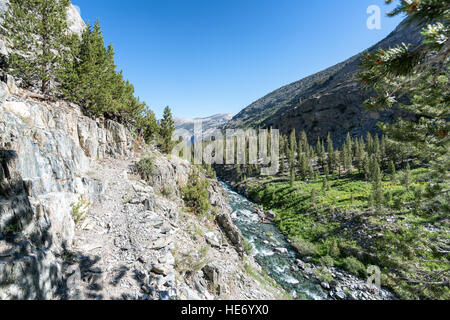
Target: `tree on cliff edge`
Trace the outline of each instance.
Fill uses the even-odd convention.
[[[10,72],[22,79],[24,86],[30,87],[37,82],[41,82],[41,90],[44,95],[50,94],[50,85],[56,74],[61,64],[61,60],[66,49],[65,45],[68,33],[67,20],[67,9],[70,3],[70,0],[9,0],[7,9],[2,15],[5,28],[2,32],[9,41],[9,45],[13,52],[10,56],[8,68]]]
[[[160,128],[160,134],[162,139],[161,148],[163,152],[167,154],[171,152],[172,150],[173,145],[172,138],[173,132],[175,131],[174,122],[173,117],[172,119],[171,109],[167,106],[164,111],[164,115],[162,121],[161,119]]]

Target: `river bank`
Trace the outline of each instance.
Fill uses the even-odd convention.
[[[262,223],[258,212],[259,206],[242,195],[244,190],[236,190],[229,184],[222,182],[222,186],[227,192],[233,212],[231,217],[245,237],[253,246],[253,254],[255,259],[275,281],[295,299],[304,300],[388,300],[395,299],[394,295],[388,291],[368,284],[365,280],[354,276],[345,271],[335,267],[321,266],[312,262],[311,257],[301,258],[289,239],[272,223]]]

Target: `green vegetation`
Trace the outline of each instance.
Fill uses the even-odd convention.
[[[252,254],[254,250],[254,248],[251,242],[244,238],[243,245],[244,250],[247,255],[252,255]]]
[[[140,160],[136,165],[136,170],[139,175],[145,180],[148,181],[152,179],[155,170],[154,166],[154,162],[152,158],[150,156],[146,156]]]
[[[315,262],[325,266],[336,265],[364,278],[367,266],[374,264],[380,267],[385,275],[383,285],[390,286],[396,293],[405,298],[421,297],[438,298],[448,298],[448,287],[438,287],[418,293],[413,285],[406,280],[416,276],[416,271],[410,267],[415,264],[421,268],[422,272],[432,274],[438,270],[445,271],[448,266],[448,255],[438,252],[447,239],[448,221],[437,221],[430,211],[416,208],[417,190],[424,189],[423,175],[429,171],[423,168],[411,169],[411,183],[409,191],[386,175],[381,182],[384,195],[380,210],[371,208],[369,200],[373,194],[373,182],[365,181],[357,172],[341,177],[336,175],[329,180],[330,190],[322,192],[322,185],[325,175],[320,175],[319,179],[307,182],[296,180],[292,189],[289,181],[272,178],[261,180],[255,178],[247,180],[247,185],[251,198],[260,200],[266,210],[273,210],[277,213],[276,223],[282,232],[289,236],[293,245],[302,257],[312,257]],[[315,195],[315,207],[311,207],[311,194]],[[403,172],[399,172],[394,179],[398,181]],[[430,231],[429,226],[434,226],[436,230]]]
[[[50,93],[51,82],[56,81],[55,77],[57,73],[62,67],[63,56],[68,53],[67,45],[70,38],[66,35],[67,25],[66,18],[67,14],[66,11],[70,3],[69,0],[10,0],[8,4],[8,9],[2,15],[3,24],[8,28],[1,28],[2,32],[9,40],[10,47],[14,50],[11,54],[8,63],[10,72],[22,80],[24,86],[32,86],[33,82],[39,82],[40,84],[42,93],[46,95]]]
[[[3,233],[7,235],[18,233],[20,231],[20,227],[19,223],[13,223],[7,226],[3,229]]]
[[[79,197],[77,202],[75,203],[71,203],[72,210],[71,215],[76,225],[82,221],[86,218],[88,209],[91,204],[90,204],[89,200],[84,199],[81,197]]]
[[[188,180],[187,185],[182,188],[182,195],[183,199],[188,207],[192,209],[195,213],[202,214],[207,214],[210,208],[209,195],[207,190],[209,186],[209,181],[205,178],[201,178],[198,170],[195,166],[189,176]]]
[[[174,125],[174,121],[172,117],[171,111],[169,107],[166,107],[164,111],[164,115],[160,125],[160,134],[161,138],[160,147],[163,152],[167,154],[169,154],[172,150],[174,146],[172,139],[173,134],[175,130]]]
[[[80,37],[75,34],[70,34],[67,23],[67,10],[70,0],[10,0],[7,5],[7,9],[2,15],[6,28],[2,28],[0,32],[4,35],[12,52],[6,66],[7,71],[13,74],[19,80],[19,84],[24,88],[33,90],[39,84],[44,100],[52,96],[65,99],[81,106],[83,111],[86,115],[94,118],[101,117],[114,120],[136,129],[146,142],[158,137],[159,129],[154,113],[140,99],[135,97],[133,84],[123,78],[122,71],[118,71],[114,59],[113,44],[105,45],[100,25],[98,21],[92,26],[88,25]],[[163,126],[163,141],[169,132],[170,126]],[[162,151],[167,152],[168,147],[166,142]]]
[[[366,102],[368,108],[377,110],[389,108],[395,105],[415,116],[390,124],[379,124],[384,135],[380,136],[368,133],[366,137],[351,137],[349,133],[344,143],[336,150],[331,134],[325,141],[320,139],[311,147],[305,133],[301,132],[296,142],[293,130],[289,136],[280,136],[280,173],[275,177],[260,177],[256,172],[249,176],[247,166],[240,166],[239,171],[248,173],[245,182],[237,175],[235,182],[245,188],[252,199],[262,204],[266,210],[275,210],[277,226],[290,238],[300,254],[322,265],[320,278],[327,279],[326,267],[333,265],[365,278],[368,265],[378,265],[382,273],[382,285],[389,287],[402,299],[450,299],[449,278],[449,188],[450,184],[449,137],[449,55],[448,50],[449,26],[448,6],[444,0],[418,0],[413,2],[402,1],[392,15],[407,12],[409,19],[431,24],[423,30],[424,44],[417,48],[410,48],[405,45],[369,53],[362,59],[359,77],[367,88],[374,88],[377,94]],[[287,160],[289,173],[285,173]]]

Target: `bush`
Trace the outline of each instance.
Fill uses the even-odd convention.
[[[142,159],[137,163],[136,168],[137,173],[145,180],[150,180],[154,172],[154,165],[153,160],[151,157],[147,156]]]
[[[175,192],[173,188],[169,185],[168,184],[164,184],[164,185],[161,189],[161,191],[160,189],[162,195],[166,197],[169,197],[176,193]]]
[[[327,255],[328,256],[321,257],[319,260],[319,262],[322,266],[327,267],[331,267],[335,265],[335,262],[333,258]]]
[[[210,206],[209,199],[209,195],[207,189],[209,186],[209,181],[206,179],[200,177],[197,168],[194,168],[189,176],[187,185],[181,189],[182,195],[186,205],[192,209],[196,213],[204,214],[208,213]]]
[[[317,248],[314,244],[299,237],[297,237],[293,239],[292,244],[297,250],[299,254],[303,257],[310,256],[315,256],[317,253]]]
[[[345,257],[343,264],[344,269],[353,274],[357,276],[362,276],[362,277],[366,275],[366,269],[364,264],[362,263],[357,259],[351,256],[346,258]]]
[[[76,224],[77,224],[82,221],[86,217],[87,213],[87,211],[90,205],[89,201],[84,199],[81,197],[79,197],[77,203],[71,203],[72,211],[71,215],[75,223]]]
[[[246,239],[244,239],[243,244],[244,251],[245,251],[247,255],[252,255],[254,250],[254,248],[251,242]]]
[[[319,267],[314,270],[314,275],[322,282],[330,283],[331,282],[334,280],[333,276],[330,272],[329,270],[324,267]]]

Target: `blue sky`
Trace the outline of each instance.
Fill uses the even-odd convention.
[[[82,18],[92,23],[99,17],[106,43],[114,43],[118,68],[123,69],[125,77],[134,84],[137,95],[149,105],[159,118],[165,106],[169,104],[175,116],[191,118],[208,116],[218,113],[228,113],[235,114],[248,105],[271,91],[342,61],[376,43],[395,29],[402,18],[387,18],[385,14],[393,6],[386,6],[382,0],[193,0],[73,0],[73,4],[80,7]],[[379,5],[382,13],[381,30],[370,30],[365,26],[369,15],[365,12],[370,5]]]

